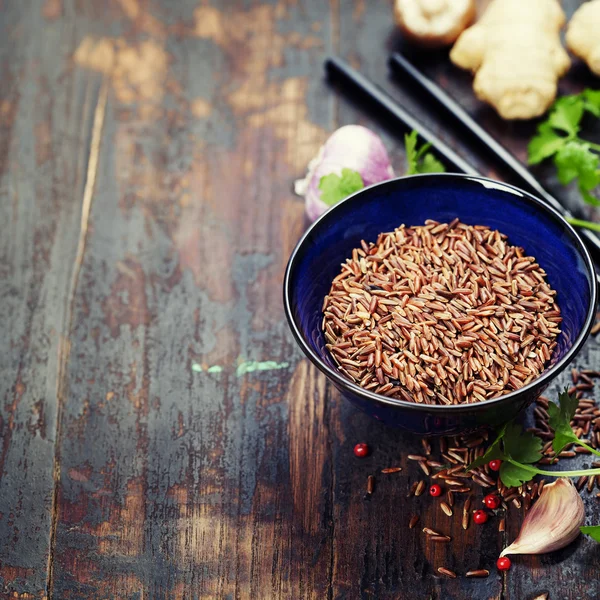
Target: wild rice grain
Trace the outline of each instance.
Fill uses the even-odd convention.
[[[434,542],[437,542],[446,543],[450,542],[452,538],[448,536],[431,536],[427,539],[429,539]]]
[[[445,514],[449,517],[451,517],[453,514],[452,508],[445,502],[441,502],[440,505],[440,507]]]
[[[409,523],[409,528],[412,529],[415,527],[418,522],[420,518],[420,516],[418,515],[413,515],[410,520]]]
[[[426,461],[427,459],[425,456],[419,455],[410,454],[406,456],[409,460],[416,461]]]
[[[430,528],[426,527],[424,527],[423,530],[424,533],[429,536],[442,536],[442,534]]]
[[[444,567],[438,567],[437,571],[441,574],[447,577],[451,578],[455,578],[457,577],[456,573]]]
[[[471,495],[466,500],[463,508],[462,521],[462,526],[463,530],[467,530],[469,526],[471,501]]]
[[[425,481],[421,480],[422,481],[419,481],[413,494],[417,497],[421,495],[425,489],[426,486]]]
[[[480,569],[476,570],[472,570],[467,572],[465,576],[468,577],[473,577],[484,578],[489,576],[489,571],[486,569]]]
[[[386,468],[381,470],[381,473],[384,474],[389,474],[396,473],[402,471],[402,468],[400,467],[393,467],[389,468]]]
[[[560,458],[572,458],[576,456],[576,453],[573,451],[563,451],[558,454],[559,459]]]
[[[367,493],[368,495],[372,495],[375,485],[375,477],[371,475],[369,475],[367,481]]]
[[[431,453],[431,445],[429,441],[425,439],[422,439],[421,442],[423,446],[425,455],[429,456]]]
[[[409,491],[407,494],[407,498],[409,498],[414,495],[415,495],[416,490],[420,482],[413,482]]]
[[[589,477],[587,484],[587,489],[588,493],[591,493],[593,489],[595,481],[596,481],[596,475],[593,475]]]

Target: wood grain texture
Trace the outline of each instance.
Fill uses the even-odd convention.
[[[80,215],[91,127],[91,110],[98,83],[84,73],[73,73],[69,68],[69,55],[73,50],[73,19],[59,20],[48,28],[40,3],[23,2],[4,5],[0,22],[0,68],[2,75],[0,99],[0,326],[3,332],[3,351],[0,357],[0,531],[0,598],[46,596],[54,483],[53,474],[59,376],[59,357],[65,346],[69,306],[68,289],[79,235]]]
[[[387,53],[405,47],[394,27],[389,0],[253,0],[51,0],[17,3],[0,1],[0,319],[7,349],[0,357],[0,540],[0,598],[109,599],[445,599],[528,599],[545,590],[567,599],[598,598],[598,546],[584,538],[564,551],[545,558],[517,558],[509,574],[502,576],[492,567],[503,543],[495,525],[463,531],[458,519],[448,519],[430,496],[406,499],[407,490],[423,474],[405,455],[422,450],[419,441],[384,428],[347,404],[301,354],[286,326],[280,299],[283,273],[288,255],[305,227],[302,202],[290,190],[331,130],[358,121],[381,133],[401,174],[404,160],[400,135],[362,106],[336,94],[321,78],[324,56],[338,53],[390,92],[483,171],[499,178],[480,149],[463,144],[444,116],[430,111],[421,98],[387,81]],[[522,159],[533,125],[507,125],[472,97],[470,76],[450,66],[445,52],[412,54],[414,61],[452,93],[488,129]],[[436,573],[440,565],[458,571],[488,567],[492,574],[486,580],[446,579]],[[600,366],[600,345],[591,339],[577,361],[580,366]],[[452,545],[432,545],[421,531],[424,524],[452,535]],[[561,88],[574,91],[590,81],[578,66]],[[368,459],[356,460],[351,450],[361,440],[374,449]],[[521,513],[510,509],[507,538],[515,537]],[[600,522],[597,499],[588,498],[588,522]],[[375,493],[365,500],[367,476],[376,476]],[[401,465],[402,472],[383,476],[381,468]],[[407,529],[414,513],[421,514],[420,527]],[[564,1],[569,14],[581,2]]]
[[[269,3],[114,2],[104,18],[118,34],[83,34],[74,55],[74,68],[106,76],[110,87],[86,248],[76,292],[64,408],[59,430],[60,482],[53,556],[52,593],[55,598],[175,598],[326,597],[330,586],[332,517],[331,470],[324,384],[299,356],[285,325],[280,299],[281,276],[287,256],[303,228],[303,205],[289,195],[290,182],[316,151],[331,123],[332,101],[323,85],[309,77],[321,64],[315,57],[327,49],[329,7],[322,3],[274,4]],[[302,392],[306,401],[291,407],[288,401]],[[271,370],[252,371],[252,364],[275,365]]]

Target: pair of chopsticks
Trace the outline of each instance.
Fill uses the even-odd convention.
[[[424,75],[400,54],[394,53],[389,60],[389,66],[393,75],[411,82],[425,93],[439,106],[452,116],[456,123],[487,147],[496,160],[516,178],[521,186],[526,188],[539,197],[565,217],[572,218],[573,216],[558,200],[545,189],[527,168],[485,130],[453,99],[440,87]],[[403,127],[418,132],[422,142],[428,142],[445,165],[453,170],[476,176],[484,176],[478,171],[410,113],[396,102],[390,95],[339,58],[330,56],[325,62],[325,68],[329,78],[351,86]],[[600,238],[588,230],[580,228],[579,232],[596,261],[600,263]]]

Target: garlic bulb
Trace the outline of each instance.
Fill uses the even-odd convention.
[[[559,478],[553,484],[545,485],[540,496],[525,517],[519,534],[515,541],[502,552],[500,556],[504,556],[508,554],[539,554],[548,553],[564,547],[573,541],[580,533],[580,527],[584,521],[584,504],[578,492],[570,479],[566,478]]]
[[[321,200],[321,192],[319,185],[322,177],[331,173],[340,174],[345,167],[359,173],[365,187],[392,178],[394,174],[386,148],[380,137],[365,127],[357,125],[346,125],[335,131],[320,149],[317,156],[309,163],[308,172],[305,178],[295,182],[295,194],[305,197],[306,214],[311,222],[315,220],[330,207]]]

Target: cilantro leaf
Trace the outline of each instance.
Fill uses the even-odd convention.
[[[414,130],[409,134],[404,136],[407,165],[406,175],[416,174],[445,172],[446,170],[444,166],[433,154],[427,151],[432,147],[430,143],[423,144],[418,150],[417,145],[418,132]]]
[[[579,528],[581,532],[592,537],[595,541],[600,542],[600,526],[583,526]]]
[[[340,176],[334,173],[329,174],[321,177],[319,184],[319,189],[321,192],[321,200],[326,204],[331,206],[355,192],[363,188],[364,184],[360,173],[347,168],[343,168]]]
[[[542,440],[529,432],[525,432],[519,424],[512,422],[507,425],[503,439],[505,454],[517,461],[525,464],[537,462],[542,456]]]
[[[431,153],[426,153],[420,163],[418,168],[420,173],[434,173],[445,172],[445,168],[443,164]]]
[[[508,487],[518,487],[524,483],[531,480],[536,474],[510,462],[504,461],[500,468],[500,476],[503,483]]]
[[[408,175],[417,173],[417,164],[418,160],[417,147],[417,139],[418,133],[415,129],[409,134],[405,134],[404,138],[406,155],[407,167],[406,175]]]
[[[593,206],[600,206],[600,200],[594,196],[588,191],[579,186],[579,190],[583,197],[585,202]]]
[[[591,151],[589,145],[583,142],[575,141],[569,141],[557,151],[554,157],[554,162],[557,168],[557,175],[560,182],[565,186],[576,178],[579,178],[579,184],[581,189],[588,191],[597,186],[600,181],[600,175],[598,171],[600,163],[600,157]]]
[[[500,444],[505,433],[506,426],[505,424],[499,432],[494,442],[489,446],[484,455],[474,460],[469,466],[467,470],[470,470],[488,463],[492,460],[499,459],[504,459],[505,457]]]
[[[570,396],[566,389],[559,395],[559,405],[550,402],[548,406],[549,420],[549,425],[555,431],[555,436],[552,446],[554,450],[557,454],[563,450],[568,444],[579,440],[573,432],[570,422],[580,401],[574,396]]]
[[[584,101],[584,108],[595,116],[600,118],[600,90],[585,89],[583,93]]]
[[[595,206],[600,206],[600,200],[590,192],[600,184],[600,158],[597,153],[600,152],[600,144],[593,143],[580,138],[579,133],[583,117],[586,111],[600,119],[600,90],[587,89],[577,95],[564,96],[555,101],[546,120],[538,126],[536,134],[531,140],[528,146],[528,164],[535,165],[552,156],[557,170],[557,176],[561,184],[566,185],[577,179],[579,190],[585,202]]]
[[[582,96],[578,95],[572,95],[570,96],[563,96],[556,101],[553,106],[549,117],[548,122],[552,127],[563,131],[572,137],[576,136],[580,129],[579,125],[583,116],[584,108],[584,101]]]
[[[556,133],[549,122],[543,122],[538,128],[536,136],[532,138],[528,146],[528,164],[533,165],[538,164],[553,155],[567,142],[567,138]]]

